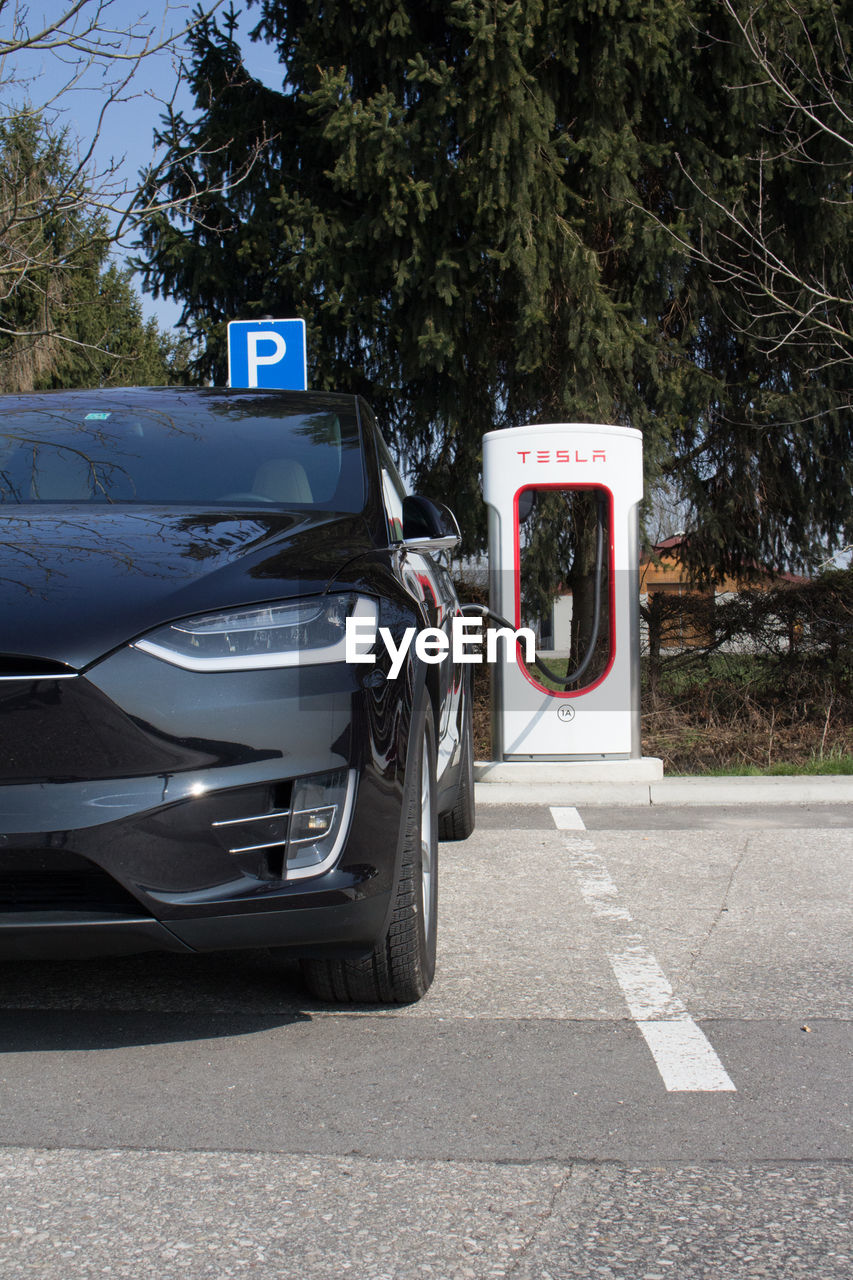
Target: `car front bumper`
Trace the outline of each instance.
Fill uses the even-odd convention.
[[[0,688],[0,779],[0,956],[124,953],[157,949],[182,951],[275,946],[301,954],[364,952],[374,946],[387,927],[401,836],[406,707],[393,686],[364,687],[358,669],[340,665],[204,675],[182,671],[138,651],[123,649],[73,680],[11,681]],[[256,841],[262,848],[229,852],[244,819],[273,835],[269,814],[285,809],[296,779],[344,771],[351,784],[352,805],[342,817],[341,851],[327,871],[288,880],[274,839]]]

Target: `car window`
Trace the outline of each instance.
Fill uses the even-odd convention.
[[[312,507],[344,512],[360,511],[364,504],[364,478],[360,436],[355,412],[319,406],[296,411],[270,397],[215,395],[128,397],[78,394],[4,398],[0,405],[0,503],[92,502],[166,504],[246,504]]]

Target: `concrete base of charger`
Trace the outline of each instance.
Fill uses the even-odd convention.
[[[663,777],[662,762],[655,757],[635,760],[551,762],[479,762],[475,764],[476,802],[482,805],[639,806],[652,805],[695,806],[780,805],[809,805],[817,803],[853,804],[853,776],[699,777]]]
[[[475,781],[479,783],[519,783],[545,784],[602,783],[630,784],[655,782],[663,778],[662,760],[653,756],[634,759],[553,761],[476,762],[475,767]]]

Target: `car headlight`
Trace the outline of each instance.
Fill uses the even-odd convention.
[[[307,665],[346,661],[346,623],[348,617],[372,621],[375,627],[378,620],[378,606],[371,598],[341,593],[254,608],[193,617],[170,624],[135,642],[134,647],[179,667],[196,672],[214,672]]]

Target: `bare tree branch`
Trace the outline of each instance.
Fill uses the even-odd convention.
[[[188,4],[168,4],[159,25],[145,12],[126,22],[120,0],[69,0],[58,17],[33,29],[27,6],[19,0],[0,0],[0,140],[8,139],[0,151],[0,346],[37,346],[42,364],[57,345],[80,346],[66,324],[66,284],[76,271],[88,269],[94,252],[103,261],[111,248],[127,247],[147,220],[175,210],[189,221],[201,221],[205,200],[245,181],[269,140],[265,137],[217,182],[202,186],[196,175],[205,167],[197,162],[226,151],[229,143],[210,149],[190,144],[191,128],[175,109],[183,40],[210,19],[224,0],[212,0],[188,21],[171,22]],[[162,105],[170,144],[133,181],[122,176],[120,159],[97,168],[95,158],[107,114],[136,95],[134,77],[145,59],[171,51],[175,68],[176,91]],[[96,68],[102,97],[92,135],[75,146],[60,121],[71,92],[80,88]],[[12,124],[29,118],[63,153],[63,164],[35,172],[7,143]],[[69,68],[59,88],[42,89],[50,79],[34,67],[45,55]],[[179,197],[166,192],[166,173],[173,175],[177,164],[187,176]],[[22,322],[19,305],[25,296],[29,301],[29,322]],[[45,229],[73,226],[76,234],[63,236]]]
[[[206,10],[178,29],[164,33],[165,19],[175,7],[167,3],[160,36],[156,26],[147,27],[148,14],[143,12],[132,26],[112,27],[108,25],[108,13],[116,5],[116,0],[76,0],[54,21],[36,33],[30,33],[27,25],[28,9],[17,1],[0,0],[0,20],[11,10],[11,36],[0,35],[0,61],[11,54],[22,52],[69,50],[83,55],[87,60],[101,64],[115,62],[137,62],[142,58],[164,50],[171,50],[193,30],[203,23],[221,4],[223,0],[217,0]]]
[[[836,7],[831,2],[822,16],[832,16],[834,36],[830,54],[819,52],[803,6],[790,2],[770,7],[765,0],[721,0],[731,23],[731,38],[751,60],[757,76],[752,85],[731,85],[732,94],[760,85],[775,93],[780,110],[764,126],[766,139],[756,155],[746,158],[751,173],[736,200],[729,196],[704,173],[691,172],[680,155],[675,156],[683,174],[705,201],[714,235],[706,235],[706,225],[678,230],[647,210],[646,214],[664,228],[694,261],[704,264],[715,282],[725,287],[737,304],[726,316],[733,327],[772,356],[785,348],[797,348],[807,359],[812,373],[853,358],[853,282],[847,262],[822,258],[809,243],[798,245],[790,229],[783,226],[771,190],[770,176],[780,161],[813,169],[820,205],[835,216],[853,211],[853,73]],[[789,24],[780,38],[780,22]]]

